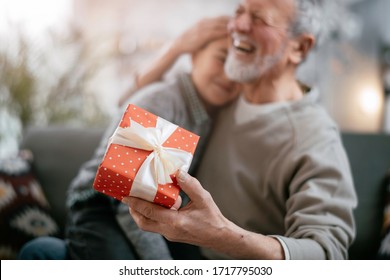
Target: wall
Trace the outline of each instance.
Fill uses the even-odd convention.
[[[380,49],[383,44],[390,44],[390,18],[388,14],[390,10],[390,0],[367,0],[357,4],[353,8],[360,20],[361,28],[361,35],[348,42],[332,43],[328,43],[328,50],[322,50],[316,60],[317,66],[317,75],[321,76],[320,81],[321,88],[323,89],[322,101],[341,128],[345,131],[352,131],[374,133],[383,131],[383,107],[384,103],[383,84],[381,73]]]

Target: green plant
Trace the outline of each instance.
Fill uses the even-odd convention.
[[[5,107],[12,115],[20,119],[23,126],[34,125],[77,123],[83,125],[99,125],[106,122],[108,118],[107,114],[100,107],[97,96],[92,93],[89,85],[97,73],[111,61],[107,55],[97,58],[91,57],[88,46],[78,30],[70,26],[68,32],[64,34],[53,32],[48,32],[43,44],[38,44],[20,29],[14,27],[12,40],[8,40],[8,45],[0,50],[0,82],[2,87],[0,101],[0,109]]]

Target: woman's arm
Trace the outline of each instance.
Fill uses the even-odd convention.
[[[154,82],[161,80],[163,76],[172,66],[181,55],[188,53],[192,53],[202,48],[211,41],[227,35],[227,24],[230,17],[224,16],[218,16],[220,17],[208,18],[201,20],[184,32],[165,48],[163,50],[152,63],[135,75],[134,86],[121,97],[119,101],[119,106],[122,106],[125,101],[136,91],[141,88]]]

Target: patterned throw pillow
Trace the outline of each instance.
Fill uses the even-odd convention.
[[[383,232],[384,238],[382,239],[378,254],[378,258],[381,259],[385,259],[390,260],[390,170],[387,175],[386,184],[386,200],[384,210],[384,217]]]
[[[28,151],[21,151],[19,155],[13,158],[0,159],[0,259],[15,259],[21,247],[28,241],[36,237],[49,235],[54,236],[58,234],[59,229],[55,221],[50,215],[50,207],[43,193],[40,185],[36,179],[31,169],[32,154]]]

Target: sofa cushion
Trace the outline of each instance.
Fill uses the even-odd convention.
[[[22,151],[18,156],[0,160],[0,236],[0,259],[15,259],[21,247],[28,241],[36,237],[41,236],[57,235],[59,231],[57,224],[51,216],[49,204],[43,192],[39,183],[32,172],[30,164],[32,159],[31,154],[27,151]]]

